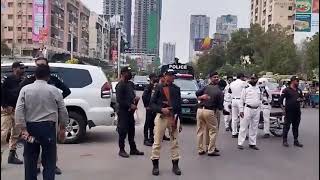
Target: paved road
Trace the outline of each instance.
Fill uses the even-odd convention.
[[[123,159],[118,157],[117,138],[115,127],[99,127],[89,130],[85,141],[81,144],[69,145],[60,145],[58,149],[59,155],[59,165],[63,171],[63,175],[57,176],[56,180],[125,180],[129,179],[146,180],[210,180],[214,179],[225,180],[231,180],[233,179],[242,180],[314,180],[319,179],[319,109],[303,109],[300,131],[301,142],[306,146],[302,149],[294,147],[287,148],[281,147],[281,138],[273,137],[269,139],[262,139],[261,131],[258,140],[258,146],[262,149],[259,151],[254,151],[246,148],[242,152],[236,148],[237,141],[221,128],[218,140],[218,146],[221,151],[222,156],[218,157],[198,156],[196,149],[196,140],[195,125],[192,123],[185,123],[180,138],[181,153],[182,157],[180,165],[183,173],[181,177],[174,176],[171,171],[171,162],[169,159],[169,146],[168,141],[164,143],[161,153],[160,168],[160,177],[153,177],[151,174],[150,147],[143,146],[143,120],[137,124],[136,132],[136,141],[139,149],[145,152],[146,155],[141,157],[130,157],[130,159]],[[1,180],[22,180],[24,172],[23,166],[9,165],[5,162],[7,154],[4,154],[4,161],[1,167]],[[143,118],[145,112],[140,107],[139,116]],[[289,139],[292,144],[292,135],[290,131]],[[19,151],[19,156],[22,157],[22,147]],[[42,176],[38,176],[40,180],[42,180]]]

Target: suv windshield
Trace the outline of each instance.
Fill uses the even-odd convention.
[[[175,79],[174,84],[175,84],[183,91],[197,91],[198,89],[198,87],[195,81],[193,80],[176,79]]]
[[[148,80],[147,76],[134,76],[134,81],[137,82],[147,82]]]

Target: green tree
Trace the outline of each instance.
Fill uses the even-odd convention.
[[[1,55],[10,55],[11,54],[11,50],[10,49],[5,42],[6,41],[2,41],[1,44]]]

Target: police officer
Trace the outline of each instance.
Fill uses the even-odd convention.
[[[256,145],[256,139],[258,130],[258,126],[260,114],[261,100],[261,92],[257,84],[258,78],[255,74],[253,74],[250,79],[249,85],[245,87],[242,91],[240,98],[240,117],[244,119],[240,119],[240,127],[238,141],[238,149],[243,149],[243,145],[246,138],[246,136],[248,129],[248,124],[249,126],[249,148],[256,150],[260,150],[259,149]]]
[[[139,101],[139,97],[135,95],[134,87],[131,82],[132,76],[131,67],[123,67],[121,70],[121,78],[119,82],[116,87],[116,95],[117,103],[119,104],[118,115],[119,120],[117,130],[118,128],[119,140],[119,156],[125,158],[129,158],[129,154],[125,150],[125,139],[128,134],[128,139],[130,147],[130,155],[144,155],[144,153],[139,151],[136,146],[135,139],[134,141],[135,133],[135,124],[134,113],[137,109],[137,105]]]
[[[232,103],[232,113],[231,111],[232,117],[232,136],[233,138],[237,138],[238,136],[238,127],[239,120],[240,104],[240,98],[242,90],[244,89],[247,84],[244,80],[245,80],[245,77],[243,73],[239,73],[237,76],[237,80],[236,80],[230,84],[230,86],[228,92],[231,93]]]
[[[197,121],[198,153],[200,155],[204,155],[207,151],[209,156],[220,156],[216,147],[216,139],[218,131],[219,125],[220,112],[223,108],[223,93],[218,84],[219,82],[219,76],[217,72],[214,72],[209,75],[211,83],[204,88],[196,92],[197,97],[201,101],[200,106],[197,111]],[[203,141],[204,135],[206,134],[205,130],[208,130],[209,140],[208,148],[205,148]]]
[[[48,84],[52,85],[61,90],[63,98],[65,98],[71,94],[71,92],[69,88],[58,78],[59,77],[51,73],[49,80],[48,79]],[[31,84],[35,82],[36,80],[35,74],[31,74],[33,75],[26,76],[28,77],[21,82],[20,87],[21,88],[29,84]],[[37,66],[42,65],[49,65],[48,60],[42,56],[39,57],[35,59],[35,63]],[[55,170],[55,173],[58,175],[62,174],[62,173],[61,169],[57,166]],[[37,171],[39,173],[40,173],[41,157],[39,156]],[[57,126],[57,132],[59,129]],[[57,159],[58,161],[58,157],[57,155]],[[56,125],[58,126],[58,124]]]
[[[285,118],[283,130],[283,146],[288,147],[289,147],[289,145],[287,141],[288,131],[289,133],[290,126],[292,123],[292,130],[294,138],[294,146],[300,147],[304,146],[299,142],[298,138],[299,132],[299,126],[301,119],[301,111],[300,104],[303,99],[302,91],[298,88],[299,84],[299,78],[295,76],[292,76],[290,80],[290,86],[285,89],[284,89],[283,93],[280,98],[280,103],[283,110],[285,114]],[[285,107],[283,107],[283,100],[286,99],[285,103]]]
[[[152,96],[150,104],[153,111],[157,114],[155,120],[154,138],[154,142],[152,148],[152,153],[151,158],[153,165],[152,175],[159,175],[159,163],[161,144],[162,139],[166,129],[168,128],[170,133],[171,149],[171,157],[173,165],[172,171],[177,175],[181,175],[181,171],[178,165],[180,157],[178,149],[179,149],[178,140],[178,131],[181,131],[180,126],[179,119],[181,112],[181,97],[180,88],[174,84],[174,71],[169,69],[165,73],[165,83],[158,85],[153,96]]]
[[[153,73],[149,75],[149,82],[150,82],[146,87],[143,93],[142,98],[144,106],[146,109],[146,118],[144,126],[144,145],[148,146],[152,146],[153,142],[153,138],[154,122],[155,116],[156,114],[151,110],[150,106],[150,102],[152,95],[153,94],[158,83],[158,81],[157,76]]]
[[[266,81],[262,81],[259,85],[260,85],[260,89],[262,97],[261,106],[261,110],[263,114],[264,124],[264,138],[269,138],[270,136],[270,120],[271,104],[270,104],[272,100],[272,96],[270,91],[266,85]]]
[[[158,76],[159,80],[159,84],[164,84],[165,82],[164,74],[161,74]],[[164,133],[163,140],[166,141],[170,141],[170,138],[166,136],[166,133]]]
[[[232,99],[231,95],[228,91],[230,87],[230,85],[233,81],[233,77],[231,76],[227,76],[227,86],[225,87],[224,94],[224,110],[223,112],[225,125],[225,129],[226,131],[230,131],[232,129],[229,127],[229,123],[231,120],[231,112],[232,108],[231,107]]]
[[[15,126],[15,122],[14,117],[15,109],[19,94],[20,88],[20,84],[23,79],[24,75],[24,71],[25,65],[21,62],[14,62],[12,65],[12,69],[13,73],[10,75],[4,78],[1,88],[2,89],[1,94],[1,156],[3,151],[3,147],[6,143],[7,137],[10,132],[11,135],[9,141],[9,147],[10,151],[8,159],[8,164],[24,164],[20,159],[19,161],[17,154],[16,155],[17,142],[20,136],[21,130]]]

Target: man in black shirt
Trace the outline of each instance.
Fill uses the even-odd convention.
[[[118,111],[118,127],[117,127],[119,135],[119,146],[120,150],[118,155],[125,158],[129,158],[129,156],[125,150],[125,139],[128,133],[128,137],[130,148],[130,155],[144,155],[144,153],[137,150],[136,144],[134,140],[135,134],[135,124],[134,113],[137,109],[137,105],[139,101],[139,97],[135,96],[134,87],[130,81],[132,78],[131,68],[125,67],[121,69],[121,79],[116,87],[116,96],[117,102],[119,106]]]
[[[300,102],[301,102],[303,98],[302,91],[298,88],[299,84],[299,79],[295,76],[293,76],[290,81],[290,86],[286,88],[280,98],[280,103],[285,113],[285,121],[283,129],[283,146],[288,147],[289,145],[287,141],[287,137],[290,127],[291,123],[292,125],[292,130],[294,138],[294,145],[298,147],[303,147],[303,146],[298,140],[298,133],[301,116]],[[283,100],[286,99],[285,102],[285,107],[283,107]]]
[[[216,149],[216,140],[218,129],[218,119],[220,116],[219,110],[223,110],[223,93],[219,85],[218,86],[219,80],[219,74],[215,72],[210,74],[211,83],[204,88],[196,92],[197,97],[201,102],[197,112],[197,127],[198,147],[198,151],[199,155],[204,155],[207,150],[208,152],[208,156],[221,156]],[[208,148],[204,145],[203,141],[207,128],[209,135],[209,143]]]
[[[144,106],[146,109],[146,117],[144,127],[144,145],[148,146],[152,146],[153,142],[153,139],[154,121],[156,114],[151,110],[150,106],[150,102],[152,95],[154,92],[157,85],[157,82],[158,80],[156,75],[152,73],[152,74],[149,75],[149,82],[150,82],[145,89],[143,93],[142,98]]]
[[[21,131],[21,129],[15,127],[15,123],[14,118],[15,109],[19,94],[20,88],[19,83],[23,80],[24,72],[24,65],[20,62],[14,62],[12,65],[13,74],[8,76],[4,78],[1,88],[1,150],[4,144],[6,144],[6,140],[9,133],[11,133],[9,144],[10,154],[9,152],[8,163],[11,164],[23,164],[23,162],[18,159],[16,152],[17,144]]]

